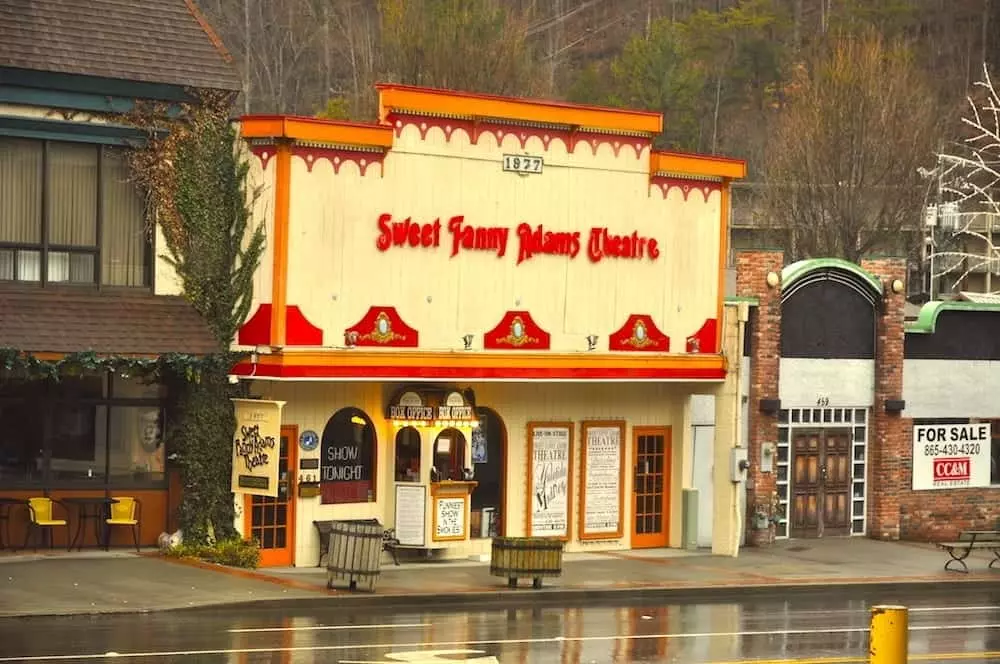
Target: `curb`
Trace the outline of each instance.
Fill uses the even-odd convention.
[[[189,606],[124,609],[120,608],[9,615],[0,614],[0,620],[40,618],[214,612],[222,610],[257,611],[309,611],[336,608],[374,614],[386,610],[419,610],[433,613],[458,610],[530,609],[557,606],[639,605],[650,602],[673,603],[710,603],[755,600],[782,600],[822,593],[827,596],[861,598],[876,594],[919,592],[945,592],[966,584],[974,584],[976,591],[1000,591],[1000,579],[992,580],[973,577],[968,579],[938,580],[853,581],[834,583],[755,583],[742,586],[647,586],[588,589],[584,588],[553,588],[510,590],[453,592],[447,593],[417,593],[365,594],[324,590],[307,596],[222,602]]]

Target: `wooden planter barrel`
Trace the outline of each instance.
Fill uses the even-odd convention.
[[[564,545],[562,541],[548,538],[530,537],[494,537],[492,541],[491,564],[490,571],[492,576],[507,577],[509,587],[516,587],[519,578],[532,578],[534,589],[542,588],[542,578],[562,576],[562,558]]]
[[[380,568],[384,529],[379,522],[357,522],[335,521],[330,525],[327,559],[327,587],[332,588],[335,580],[347,581],[349,589],[355,590],[360,582],[367,586],[369,591],[373,591],[381,572]]]

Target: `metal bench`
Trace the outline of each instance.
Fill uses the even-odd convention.
[[[936,543],[938,547],[946,551],[951,558],[945,563],[944,570],[968,573],[968,569],[965,559],[975,550],[986,550],[994,553],[994,559],[990,561],[988,567],[993,568],[995,563],[1000,562],[1000,530],[972,530],[960,532],[959,536],[957,541],[943,542]],[[958,563],[962,569],[952,567],[952,563]]]
[[[314,520],[313,523],[319,534],[320,541],[318,566],[323,567],[326,563],[326,558],[329,552],[329,536],[332,528],[332,524],[338,520],[324,520],[322,521]],[[383,534],[383,539],[382,550],[389,552],[396,566],[400,565],[397,555],[397,548],[399,544],[399,540],[395,537],[394,529],[386,529]],[[359,519],[355,520],[339,520],[351,523],[372,523],[381,525],[377,519]]]

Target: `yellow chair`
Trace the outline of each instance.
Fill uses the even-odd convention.
[[[133,497],[118,497],[112,496],[112,500],[117,501],[110,504],[110,518],[106,519],[107,526],[125,526],[130,527],[137,553],[139,550],[139,527],[141,511],[141,504],[139,500]]]
[[[66,527],[69,522],[65,519],[56,519],[54,512],[54,506],[59,502],[47,497],[33,497],[28,499],[29,520],[23,549],[27,546],[29,539],[34,532],[39,531],[43,534],[43,543],[46,535],[48,538],[50,550],[53,545],[51,533],[53,528]],[[67,532],[67,542],[69,542],[69,537]],[[37,540],[35,550],[37,549]]]

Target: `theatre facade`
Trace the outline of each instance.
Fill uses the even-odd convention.
[[[402,547],[426,557],[482,556],[495,535],[560,537],[569,551],[681,546],[681,492],[692,480],[691,396],[715,395],[715,462],[713,548],[734,547],[736,483],[730,482],[730,448],[738,444],[740,308],[723,306],[729,183],[746,175],[742,161],[655,151],[651,140],[663,128],[660,114],[476,95],[396,85],[379,86],[379,122],[362,124],[283,116],[245,116],[240,124],[260,193],[255,204],[268,229],[268,250],[256,280],[254,307],[237,340],[248,357],[234,369],[253,397],[283,402],[278,497],[237,496],[239,529],[262,542],[264,565],[317,565],[319,543],[314,521],[375,518],[394,531]]]

